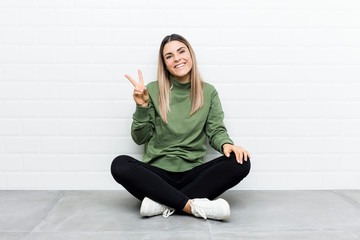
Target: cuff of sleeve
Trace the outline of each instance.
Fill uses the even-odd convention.
[[[230,139],[223,139],[220,144],[220,151],[218,151],[222,154],[224,154],[223,149],[223,145],[227,143],[234,145],[233,141]]]
[[[150,108],[149,106],[147,107],[142,107],[136,104],[136,109],[134,115],[133,113],[133,118],[140,121],[145,121],[150,119],[149,112]]]

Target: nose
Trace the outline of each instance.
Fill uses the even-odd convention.
[[[180,60],[180,56],[177,54],[176,53],[174,57],[175,61],[179,61]]]

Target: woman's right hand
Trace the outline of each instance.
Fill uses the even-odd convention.
[[[126,74],[125,77],[129,79],[129,81],[133,84],[135,88],[133,93],[133,97],[137,105],[144,107],[148,107],[149,101],[149,95],[147,90],[144,84],[143,79],[142,73],[140,69],[138,70],[139,78],[139,83],[136,82],[133,78]]]

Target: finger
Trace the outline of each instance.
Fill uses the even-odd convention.
[[[243,154],[240,150],[240,155],[239,153],[240,157],[240,164],[244,163],[243,162]]]
[[[240,162],[240,156],[239,152],[235,151],[237,152],[234,151],[236,156],[236,160],[239,164]]]
[[[140,69],[138,69],[139,81],[139,83],[143,86],[144,86],[143,77],[142,73]]]
[[[135,88],[134,91],[135,92],[136,91],[140,93],[144,93],[144,90],[139,88]]]
[[[225,150],[227,151],[224,151],[224,154],[227,156],[225,157],[230,157],[230,155],[229,151]]]
[[[128,78],[128,80],[135,86],[133,87],[137,87],[138,84],[136,82],[132,77],[126,74],[127,75],[123,75],[127,78]]]
[[[244,161],[247,161],[248,159],[248,157],[247,152],[244,152]]]

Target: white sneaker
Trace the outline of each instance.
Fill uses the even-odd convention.
[[[152,216],[160,215],[162,214],[164,218],[167,218],[175,212],[175,209],[167,207],[167,206],[160,204],[154,201],[149,198],[145,197],[142,202],[141,204],[140,211],[140,215],[143,216],[149,217]]]
[[[221,220],[225,220],[229,218],[230,216],[230,207],[227,201],[221,198],[211,201],[209,199],[205,198],[196,198],[189,202],[190,203],[192,214],[197,217],[202,217],[205,219],[209,218],[210,219]]]

